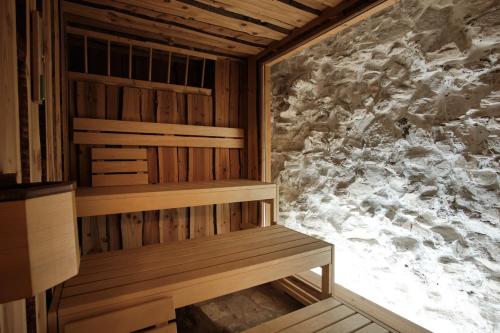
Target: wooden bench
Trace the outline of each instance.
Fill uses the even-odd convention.
[[[154,245],[141,248],[90,255],[82,258],[79,275],[65,282],[57,291],[49,312],[49,324],[50,332],[68,333],[81,332],[81,325],[86,324],[85,329],[90,330],[89,321],[103,325],[111,325],[108,320],[115,319],[125,312],[142,313],[142,305],[168,298],[174,309],[280,279],[316,267],[322,267],[324,276],[331,277],[323,280],[322,290],[325,298],[332,296],[333,274],[333,245],[275,224],[274,226],[244,230],[205,238]],[[169,316],[164,309],[162,318],[155,319],[160,326]],[[124,328],[123,332],[136,330],[137,326]],[[152,319],[142,324],[151,326],[155,324]]]
[[[321,333],[388,333],[389,331],[358,312],[352,308],[330,297],[326,299],[293,312],[262,324],[246,331],[243,333],[275,333],[279,332],[298,333],[310,333],[314,332]]]
[[[76,197],[77,213],[78,217],[94,216],[121,213],[162,209],[180,208],[227,203],[251,201],[266,201],[271,203],[272,209],[276,206],[277,189],[275,184],[249,180],[237,179],[239,180],[225,180],[198,182],[189,182],[177,183],[98,187],[81,187],[77,189]]]

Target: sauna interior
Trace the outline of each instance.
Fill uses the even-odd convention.
[[[428,332],[427,330],[335,283],[335,245],[280,226],[278,189],[271,176],[271,66],[396,5],[397,0],[246,0],[3,0],[0,5],[0,88],[1,126],[0,159],[0,333],[153,332],[346,332],[367,333],[390,332]],[[211,312],[207,302],[219,302],[232,319],[221,321],[222,314]],[[234,299],[262,299],[248,308]]]

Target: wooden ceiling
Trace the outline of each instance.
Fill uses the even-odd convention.
[[[259,54],[268,47],[277,43],[312,22],[320,20],[325,13],[336,9],[343,10],[347,5],[364,1],[342,0],[84,0],[67,0],[62,2],[65,18],[71,23],[106,30],[111,30],[130,35],[169,43],[169,44],[227,55],[242,57]]]

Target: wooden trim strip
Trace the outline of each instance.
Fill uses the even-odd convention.
[[[244,141],[240,138],[219,138],[199,137],[177,136],[167,136],[140,134],[116,133],[103,133],[81,132],[74,132],[73,137],[74,144],[103,145],[135,145],[165,147],[185,147],[208,148],[231,148],[240,149],[244,148]]]
[[[69,80],[84,81],[97,82],[109,85],[115,85],[133,87],[138,88],[151,89],[173,91],[179,93],[191,94],[212,95],[212,89],[193,87],[188,86],[157,82],[153,82],[117,77],[110,77],[102,75],[90,74],[75,72],[67,72]]]
[[[171,124],[144,122],[113,120],[96,119],[90,118],[73,118],[73,130],[107,132],[130,133],[157,134],[168,135],[198,136],[203,137],[236,138],[244,138],[244,129],[240,128],[219,127],[191,125]]]
[[[206,59],[217,60],[219,57],[215,55],[208,53],[196,51],[188,50],[176,47],[161,44],[152,42],[142,41],[132,39],[95,31],[69,26],[68,25],[66,29],[67,33],[91,37],[92,38],[111,41],[118,43],[125,44],[131,44],[135,46],[170,52],[174,52],[178,54],[187,55],[198,57]]]

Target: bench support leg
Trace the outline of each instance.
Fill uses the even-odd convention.
[[[334,246],[332,245],[331,263],[328,264],[324,266],[322,266],[322,291],[321,295],[323,299],[325,299],[333,296],[334,290]]]

